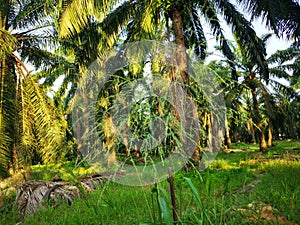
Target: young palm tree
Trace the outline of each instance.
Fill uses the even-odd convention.
[[[0,177],[4,177],[8,175],[9,168],[17,169],[19,165],[31,164],[36,160],[47,162],[57,160],[62,154],[62,149],[65,124],[60,116],[56,111],[52,103],[41,88],[27,66],[29,62],[37,68],[43,69],[60,62],[46,49],[41,46],[51,39],[51,29],[47,29],[51,23],[51,18],[45,14],[45,9],[53,7],[53,2],[40,0],[24,0],[20,1],[12,0],[0,0],[0,41],[1,45],[0,54],[0,156]]]

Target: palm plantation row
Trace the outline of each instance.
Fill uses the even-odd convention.
[[[75,93],[91,64],[110,50],[118,48],[120,44],[146,40],[155,40],[174,43],[188,51],[176,51],[177,69],[169,70],[162,64],[151,64],[152,73],[167,74],[169,79],[178,81],[196,103],[202,132],[194,158],[198,162],[200,153],[210,140],[212,113],[200,87],[187,73],[189,52],[193,52],[199,62],[206,64],[218,77],[225,99],[227,110],[225,125],[224,141],[228,148],[232,141],[259,142],[261,151],[267,151],[267,146],[272,144],[272,138],[298,138],[300,130],[299,117],[300,106],[297,92],[300,60],[299,44],[300,32],[299,23],[300,7],[298,2],[290,0],[278,1],[238,0],[234,3],[223,0],[195,1],[191,0],[186,1],[148,0],[144,1],[58,0],[1,0],[0,19],[1,64],[0,81],[0,177],[9,176],[9,170],[13,171],[28,165],[55,162],[62,160],[82,157],[82,150],[75,137],[74,132],[81,134],[86,127],[75,126],[78,130],[74,131],[72,125],[72,114],[82,113],[77,107],[74,113]],[[97,118],[95,126],[108,154],[113,157],[126,158],[133,157],[147,157],[133,145],[121,143],[116,137],[110,113],[115,99],[125,85],[142,77],[146,62],[140,62],[116,71],[105,84],[105,88],[99,93],[96,111]],[[164,143],[151,151],[151,155],[166,157],[179,145],[180,139],[176,132],[179,120],[177,115],[167,102],[155,98],[137,104],[131,111],[129,125],[131,132],[142,138],[147,137],[150,117],[167,117]],[[252,19],[263,18],[263,22],[280,38],[287,39],[294,43],[289,48],[278,52],[267,58],[266,47],[269,35],[258,37],[250,22],[246,18],[245,14],[250,14]],[[208,54],[206,32],[212,32],[219,45],[215,51],[221,51],[224,60],[204,61]],[[221,20],[225,21],[231,28],[235,41],[228,41],[223,30]],[[58,78],[64,79],[58,90],[49,98],[47,94]],[[289,82],[289,86],[282,85],[276,78],[286,78]]]

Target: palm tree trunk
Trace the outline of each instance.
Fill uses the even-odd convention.
[[[273,135],[272,134],[273,130],[273,126],[271,121],[269,118],[268,131],[268,146],[271,147],[273,146]]]
[[[231,147],[231,141],[229,129],[227,116],[226,118],[225,116],[225,140],[227,148],[230,149]]]
[[[216,121],[216,118],[212,111],[209,115],[208,130],[208,136],[207,145],[208,145],[211,152],[217,152],[219,149],[220,144],[223,134],[220,135],[217,128],[218,124]]]
[[[108,155],[107,166],[109,167],[117,164],[115,146],[115,139],[116,129],[113,123],[112,116],[109,114],[108,114],[105,119],[104,131],[106,140],[106,146],[108,150]]]
[[[180,82],[181,81],[185,84],[189,83],[188,82],[187,65],[187,55],[185,45],[183,30],[183,26],[182,17],[180,13],[180,6],[175,6],[170,10],[171,15],[171,19],[173,24],[173,30],[175,39],[175,43],[178,45],[177,54],[176,52],[178,67],[179,72],[181,76]],[[173,74],[176,75],[176,74],[177,73]]]
[[[174,5],[170,10],[169,12],[170,16],[173,26],[173,31],[175,39],[175,43],[177,44],[177,50],[176,55],[178,67],[178,70],[174,73],[172,75],[171,80],[175,80],[181,82],[183,85],[188,94],[190,94],[190,91],[188,87],[189,82],[188,71],[187,56],[185,43],[185,39],[183,31],[183,23],[181,14],[182,6],[178,5]],[[194,154],[194,158],[196,162],[199,162],[200,158],[200,151],[196,146]],[[197,113],[193,113],[191,121],[187,121],[187,125],[188,123],[194,121],[198,121],[198,117]],[[177,101],[176,103],[177,100],[179,105],[181,100],[180,98],[175,98],[175,104],[177,104]],[[175,111],[175,116],[179,122],[180,119],[176,113]],[[177,74],[181,74],[179,78],[176,77]],[[186,112],[189,113],[191,112]]]
[[[130,157],[130,151],[128,139],[126,129],[124,126],[123,131],[123,140],[122,138],[123,143],[125,146],[125,157],[128,158]]]
[[[292,132],[292,137],[293,139],[297,139],[298,135],[297,134],[297,129],[294,123],[291,125],[291,132],[292,130],[291,134]]]
[[[208,133],[207,142],[207,146],[209,146],[209,149],[213,149],[213,140],[212,125],[212,114],[209,114],[208,123],[207,121]]]
[[[249,135],[251,138],[250,144],[251,143],[256,144],[256,139],[254,130],[253,126],[253,122],[251,118],[250,119],[246,121],[247,125],[247,131]]]
[[[252,87],[252,94],[253,102],[254,118],[254,122],[257,124],[259,137],[259,143],[260,151],[263,152],[267,152],[268,150],[266,141],[264,132],[264,128],[261,116],[259,110],[258,102],[257,99],[257,95],[256,88],[254,87]]]
[[[234,142],[239,142],[240,140],[238,129],[238,127],[235,127],[235,129],[233,131]]]

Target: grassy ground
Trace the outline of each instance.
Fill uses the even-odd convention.
[[[177,204],[177,213],[179,220],[178,224],[295,224],[300,223],[300,141],[282,141],[275,142],[275,146],[269,149],[269,153],[261,155],[258,151],[258,146],[241,143],[234,144],[230,151],[219,153],[215,161],[204,171],[191,170],[187,172],[179,172],[174,175],[175,189]],[[155,185],[144,187],[137,187],[123,186],[115,183],[107,182],[98,190],[76,200],[72,206],[65,204],[41,210],[34,215],[25,217],[24,224],[101,224],[105,225],[116,224],[122,225],[127,224],[173,224],[168,181],[165,181]],[[74,168],[73,164],[63,164],[50,166],[36,166],[23,173],[20,178],[28,176],[34,179],[44,179],[49,180],[58,175],[65,179],[72,180],[79,176],[94,172],[90,169]],[[14,202],[15,194],[14,189],[7,187],[14,185],[13,179],[0,183],[5,191],[4,201],[0,214],[0,224],[16,224],[19,219]]]

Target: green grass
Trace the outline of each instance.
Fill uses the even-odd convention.
[[[56,209],[50,208],[39,212],[33,216],[27,217],[24,224],[58,224],[56,225],[71,224],[120,224],[120,221],[127,221],[123,224],[139,224],[140,221],[151,221],[151,201],[150,194],[150,190],[147,192],[140,188],[126,187],[114,184],[109,184],[104,186],[102,190],[95,191],[88,196],[81,199],[76,200],[72,206],[64,205],[59,205]],[[135,217],[131,215],[135,213]]]
[[[272,205],[280,211],[285,213],[286,217],[290,220],[296,221],[300,222],[300,162],[285,162],[277,162],[269,164],[265,166],[265,175],[260,185],[258,185],[257,196],[260,200]]]
[[[291,157],[287,155],[299,155],[300,141],[279,141],[265,154],[258,154],[258,145],[248,145],[243,143],[233,144],[234,149],[241,150],[227,153],[223,152],[219,153],[215,161],[204,171],[191,170],[187,173],[181,172],[174,174],[175,191],[179,224],[281,224],[277,221],[269,221],[259,216],[257,210],[247,208],[248,204],[261,203],[274,208],[274,218],[281,217],[287,221],[295,224],[300,221],[300,161],[296,158]],[[116,224],[124,225],[130,224],[172,224],[172,208],[169,190],[169,185],[166,180],[158,184],[145,187],[131,187],[109,182],[105,184],[98,190],[76,200],[73,205],[62,204],[56,207],[51,207],[38,211],[35,215],[26,217],[24,224]],[[30,169],[32,178],[51,180],[54,176],[58,175],[65,179],[73,179],[93,172],[92,168],[79,168],[71,163],[48,166],[35,166]],[[4,204],[0,213],[0,224],[16,224],[19,220],[15,205],[10,203],[16,198],[13,192],[4,198]]]

